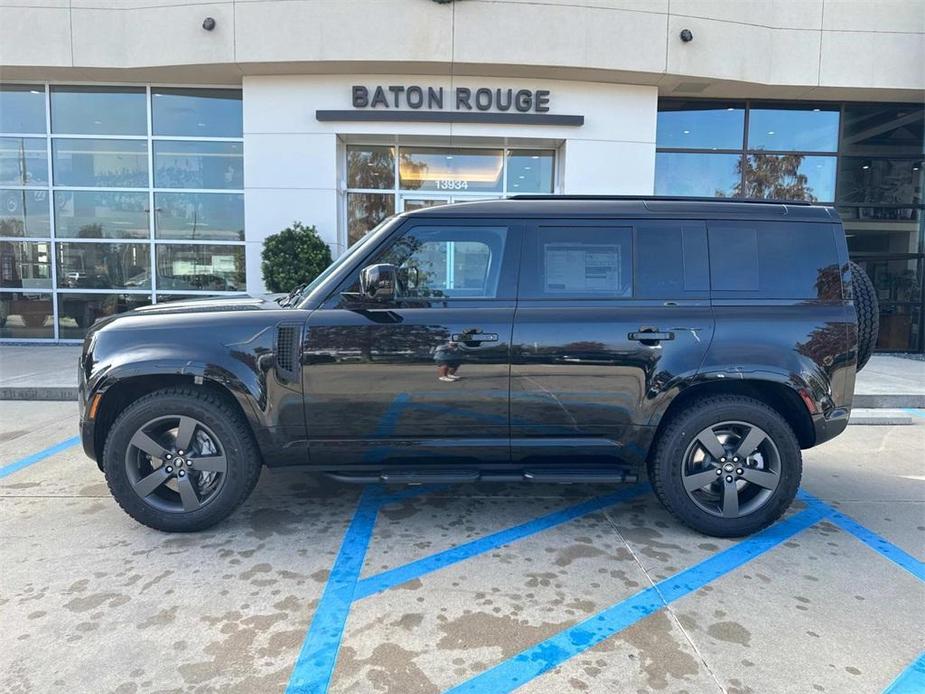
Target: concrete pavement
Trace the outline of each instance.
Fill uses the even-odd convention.
[[[523,684],[523,692],[685,691],[694,692],[878,692],[924,651],[925,589],[922,580],[871,548],[828,516],[786,536],[783,523],[758,557],[743,552],[749,541],[708,538],[684,528],[666,514],[644,484],[636,496],[481,552],[352,602],[347,612],[328,690],[336,692],[437,692],[492,673],[516,654],[598,615],[617,614],[652,585],[668,604],[638,615],[598,643],[569,641],[576,652]],[[329,617],[332,607],[325,595],[342,543],[360,502],[361,488],[338,485],[298,471],[265,471],[252,497],[230,520],[205,533],[166,536],[133,523],[109,497],[103,477],[76,445],[0,478],[0,634],[0,690],[15,692],[282,692],[290,684],[311,623],[320,610]],[[375,517],[357,585],[440,553],[620,490],[618,486],[458,485],[384,503]],[[919,426],[856,426],[826,445],[805,452],[804,489],[878,534],[919,563],[925,559],[925,421]],[[0,422],[0,469],[75,434],[76,406],[65,402],[7,402]],[[702,567],[731,552],[735,560],[716,578],[702,579]],[[674,596],[665,580],[687,569],[690,591]],[[800,500],[788,514],[791,523],[809,508]]]

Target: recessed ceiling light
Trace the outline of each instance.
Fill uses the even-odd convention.
[[[522,180],[526,177],[524,175],[520,175],[518,178],[521,180]]]
[[[820,112],[821,109],[819,108],[815,108],[814,107],[813,112]]]
[[[539,155],[532,155],[531,158],[535,160],[539,159]]]
[[[766,134],[771,135],[775,135],[775,131],[771,130],[770,130],[766,132],[768,133]]]
[[[446,155],[446,160],[451,160],[453,159],[453,155]]]
[[[689,134],[690,134],[690,130],[686,129],[682,131],[684,135]]]
[[[734,109],[733,107],[732,107],[728,107],[730,108],[725,109],[730,112],[735,110]]]
[[[530,170],[533,168],[529,166],[525,166],[524,169],[525,170]]]

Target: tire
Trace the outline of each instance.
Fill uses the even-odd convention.
[[[260,456],[250,427],[235,407],[223,397],[206,389],[181,387],[162,390],[144,396],[125,409],[112,425],[103,450],[103,470],[111,493],[123,510],[141,524],[164,532],[191,532],[206,529],[222,521],[246,500],[256,484],[261,470]],[[179,448],[184,429],[189,432],[186,452]]]
[[[877,343],[879,330],[879,304],[874,286],[869,276],[858,264],[849,261],[854,300],[858,319],[857,371],[862,370],[870,358]]]
[[[649,470],[650,479],[658,499],[678,520],[701,533],[718,537],[740,537],[759,531],[776,521],[792,503],[798,489],[802,473],[802,460],[800,446],[790,426],[778,412],[760,401],[745,396],[709,396],[693,402],[671,418],[660,434]],[[752,437],[759,440],[753,453],[742,453],[748,458],[739,458],[736,449],[739,444],[749,447]],[[686,484],[696,485],[701,480],[704,486],[687,491]],[[700,441],[707,440],[715,456]],[[705,436],[704,431],[710,431],[714,437]],[[727,497],[730,514],[726,514]]]

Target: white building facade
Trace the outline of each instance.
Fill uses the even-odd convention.
[[[895,351],[923,350],[923,95],[925,91],[925,2],[861,0],[606,0],[602,1],[248,0],[176,3],[159,0],[0,0],[0,340],[75,340],[99,316],[173,298],[263,291],[259,256],[263,239],[296,221],[315,226],[336,256],[389,214],[424,206],[521,194],[686,195],[803,198],[837,205],[845,221],[852,255],[873,275],[883,308],[880,349]]]

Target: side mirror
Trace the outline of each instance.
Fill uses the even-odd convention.
[[[378,264],[365,267],[360,271],[360,290],[364,298],[379,302],[391,301],[395,299],[398,285],[396,267],[391,264]]]

